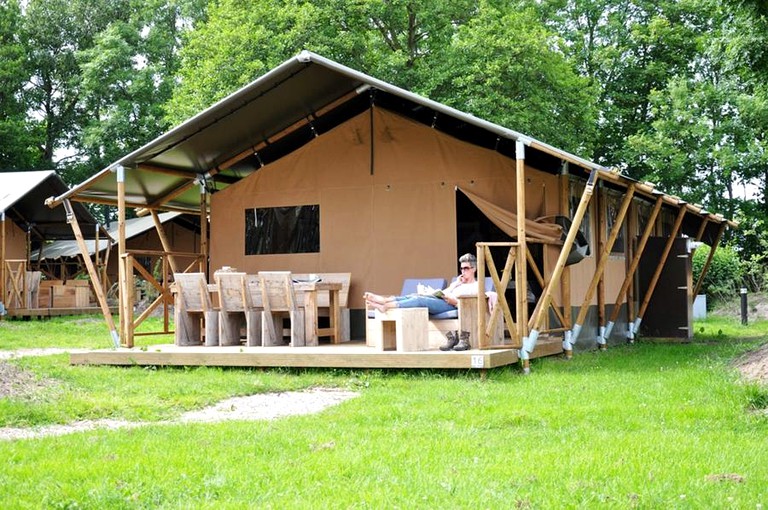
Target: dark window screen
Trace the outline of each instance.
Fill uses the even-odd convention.
[[[245,234],[245,255],[276,254],[305,253],[315,253],[320,251],[319,221],[320,217],[319,205],[303,205],[298,206],[246,209]]]

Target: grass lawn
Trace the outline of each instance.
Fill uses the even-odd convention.
[[[107,367],[70,366],[66,355],[10,360],[48,383],[25,397],[0,398],[0,427],[38,425],[108,417],[144,421],[163,421],[230,396],[317,386],[358,390],[361,396],[318,414],[267,421],[202,424],[158,424],[134,429],[102,430],[36,439],[0,441],[0,500],[3,508],[637,508],[768,508],[768,387],[742,381],[731,365],[732,359],[768,340],[768,322],[742,326],[736,321],[715,318],[696,323],[696,341],[683,344],[644,341],[599,352],[577,352],[571,362],[555,357],[532,361],[532,375],[522,376],[518,366],[490,371],[484,380],[477,371],[386,371]],[[59,347],[109,346],[103,322],[69,327],[62,322],[0,323],[0,349],[40,346],[33,338],[46,336]],[[7,337],[8,323],[19,329]],[[52,333],[39,324],[57,325]]]

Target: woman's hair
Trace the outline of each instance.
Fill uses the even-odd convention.
[[[469,253],[466,253],[459,258],[459,262],[460,264],[464,262],[466,262],[470,264],[472,268],[476,268],[477,267],[476,262],[476,258],[473,254]]]

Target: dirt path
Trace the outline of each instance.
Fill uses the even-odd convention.
[[[768,385],[768,343],[759,348],[744,355],[736,361],[736,366],[745,378]]]
[[[61,435],[98,429],[134,428],[150,425],[198,422],[214,422],[228,420],[270,420],[288,416],[313,414],[352,398],[357,397],[360,393],[326,388],[314,388],[300,391],[260,394],[251,396],[230,398],[207,408],[186,413],[175,420],[160,422],[134,422],[118,420],[108,420],[81,421],[68,424],[28,428],[0,428],[0,440],[13,440]],[[5,360],[28,356],[41,356],[81,351],[77,349],[53,349],[26,349],[15,351],[0,351],[0,398],[28,394],[50,385],[50,381],[39,380],[31,373],[19,368]]]
[[[186,413],[176,420],[157,422],[135,422],[116,420],[81,421],[68,424],[29,428],[0,428],[0,440],[13,440],[54,436],[99,429],[135,428],[144,426],[199,422],[215,422],[229,420],[271,420],[288,416],[313,414],[360,395],[359,393],[325,388],[315,388],[302,391],[263,394],[227,399],[207,408]]]

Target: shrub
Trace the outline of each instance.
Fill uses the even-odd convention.
[[[737,295],[742,284],[744,275],[744,266],[735,250],[728,246],[721,246],[716,251],[701,286],[700,293],[707,294],[710,302],[715,303],[730,299]],[[694,282],[698,281],[699,276],[709,256],[710,248],[705,245],[700,247],[695,251],[693,259],[693,274]]]

